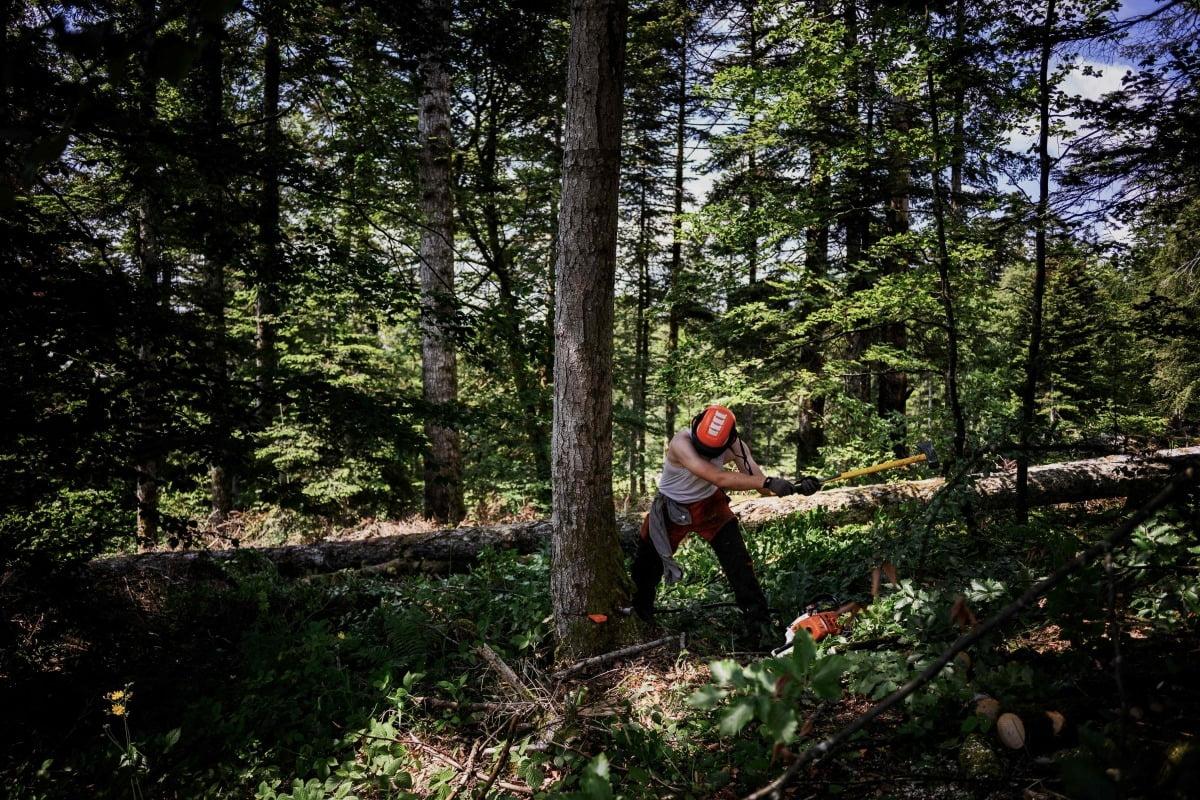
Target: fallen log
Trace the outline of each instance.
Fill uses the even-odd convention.
[[[353,532],[349,538],[338,538],[308,544],[196,551],[157,551],[98,559],[90,563],[92,569],[117,572],[132,568],[168,572],[232,560],[249,551],[272,562],[283,576],[292,577],[327,574],[347,570],[365,570],[385,574],[445,574],[468,569],[486,548],[513,550],[521,554],[534,553],[550,542],[550,520],[538,520],[532,522],[423,531],[402,530],[400,525],[387,522],[373,522]]]
[[[284,576],[294,577],[354,570],[400,574],[453,572],[469,568],[485,548],[512,550],[522,554],[535,553],[550,542],[551,526],[547,519],[523,523],[412,532],[386,522],[375,522],[354,532],[353,538],[341,538],[306,545],[254,548],[254,553],[271,561]],[[1200,446],[1138,455],[1123,455],[1030,467],[1028,501],[1032,506],[1140,496],[1154,492],[1188,464],[1200,461]],[[749,527],[790,515],[819,511],[830,525],[865,521],[882,508],[929,503],[946,484],[942,477],[915,481],[828,489],[810,496],[735,498],[733,507],[740,520]],[[95,560],[90,567],[101,571],[135,569],[172,571],[236,558],[240,550],[153,552]],[[1016,471],[971,475],[962,485],[961,500],[983,510],[1010,508],[1016,503]],[[640,527],[642,514],[620,515],[618,527],[623,546],[630,548]]]
[[[1200,460],[1200,446],[1159,451],[1146,455],[1116,455],[1099,458],[1029,467],[1028,475],[1028,503],[1033,506],[1083,502],[1093,500],[1135,497],[1152,494],[1189,463]],[[820,509],[833,524],[867,521],[879,509],[911,503],[927,504],[946,483],[941,477],[924,480],[824,490],[816,495],[749,499],[736,504],[735,509],[742,523],[751,524],[770,521],[784,515]],[[983,510],[1013,508],[1016,502],[1016,470],[1008,470],[994,473],[971,475],[963,483],[961,501]]]

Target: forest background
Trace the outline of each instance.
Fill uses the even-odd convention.
[[[274,527],[307,526],[315,534],[370,517],[484,518],[549,510],[556,215],[561,176],[566,7],[549,4],[460,4],[446,20],[453,222],[453,281],[443,287],[422,256],[422,59],[435,51],[422,7],[235,6],[49,6],[11,5],[6,22],[5,342],[4,563],[48,553],[75,557],[181,534],[191,522],[219,525],[232,513],[268,509]],[[1017,444],[1044,446],[1179,429],[1196,416],[1194,224],[1192,3],[1167,3],[1135,26],[1109,3],[1061,3],[1035,20],[1027,8],[849,4],[635,5],[630,13],[613,362],[615,487],[625,508],[645,499],[664,438],[709,401],[732,405],[759,461],[789,475],[863,465],[930,438],[957,458],[1015,457]],[[457,434],[462,450],[426,465],[440,428]],[[1074,93],[1107,62],[1101,94]],[[427,467],[452,475],[449,500],[424,495],[447,482]],[[449,350],[454,372],[427,354]]]
[[[6,381],[0,561],[6,569],[60,565],[138,547],[312,541],[371,519],[423,518],[442,525],[544,516],[551,511],[555,319],[569,30],[564,2],[155,3],[6,4],[4,9],[3,362]],[[1026,469],[1037,461],[1189,439],[1197,416],[1197,20],[1194,1],[1145,5],[1052,0],[1041,4],[820,2],[634,2],[628,7],[612,343],[612,424],[591,432],[611,439],[615,507],[644,509],[664,439],[708,401],[731,404],[759,462],[784,475],[825,474],[910,453],[914,442],[931,438],[954,470]]]

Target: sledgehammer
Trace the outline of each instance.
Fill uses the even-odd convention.
[[[835,476],[819,479],[822,484],[828,482],[852,478],[881,471],[902,467],[921,462],[926,462],[932,467],[936,468],[939,462],[931,442],[926,441],[915,445],[920,454],[872,466],[845,471]]]

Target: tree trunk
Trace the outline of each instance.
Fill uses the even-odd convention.
[[[953,454],[960,458],[966,453],[966,422],[958,385],[960,347],[954,288],[951,278],[951,259],[948,245],[946,204],[943,196],[941,176],[943,165],[941,157],[935,154],[931,166],[932,213],[937,245],[935,261],[939,277],[940,298],[945,319],[946,341],[946,395],[954,426]],[[927,80],[930,127],[935,148],[939,146],[941,110],[932,69]],[[955,181],[961,179],[954,176],[957,141],[951,145],[951,212],[954,212]],[[963,112],[959,104],[951,109],[957,121]]]
[[[1200,459],[1200,446],[1159,452],[1146,456],[1117,456],[1029,467],[1027,474],[1027,504],[1039,506],[1142,496],[1158,490],[1175,472]],[[766,522],[790,514],[819,508],[834,525],[869,521],[879,509],[911,503],[928,504],[946,483],[941,477],[924,480],[843,488],[829,488],[811,496],[794,495],[786,498],[755,498],[735,505],[734,511],[745,524]],[[1016,471],[971,476],[961,500],[981,510],[1013,509],[1018,506]]]
[[[203,175],[203,252],[200,306],[207,331],[205,351],[201,356],[206,371],[208,424],[205,433],[209,462],[210,493],[210,524],[219,525],[227,520],[233,506],[232,433],[234,413],[229,371],[230,351],[226,320],[227,268],[232,259],[231,244],[235,240],[230,227],[225,195],[229,181],[226,165],[231,162],[226,156],[230,148],[225,132],[224,97],[224,23],[219,17],[202,20],[200,26],[205,44],[201,51],[197,73],[202,135],[200,146],[195,154]]]
[[[159,541],[159,474],[164,458],[161,436],[162,399],[159,357],[162,315],[167,313],[170,283],[159,240],[159,200],[155,190],[157,169],[152,151],[140,151],[132,154],[135,189],[134,227],[138,281],[139,314],[134,336],[134,344],[141,377],[138,387],[133,451],[135,479],[136,519],[136,540],[142,547],[151,547]],[[142,55],[139,94],[139,112],[146,127],[151,128],[157,124],[157,79],[153,76],[152,63],[155,23],[155,0],[143,0],[139,5],[142,28],[147,31]]]
[[[541,520],[526,523],[405,533],[399,524],[377,521],[345,534],[345,538],[308,545],[257,549],[287,577],[352,569],[402,573],[442,573],[469,569],[484,549],[506,549],[525,554],[540,551],[552,539],[553,523]],[[1145,456],[1116,456],[1033,467],[1028,472],[1030,504],[1043,505],[1140,496],[1155,492],[1176,473],[1200,459],[1200,446],[1153,453]],[[820,509],[829,525],[854,524],[871,520],[880,509],[912,503],[928,503],[946,483],[940,477],[917,481],[828,489],[811,496],[735,498],[733,509],[744,526],[765,524],[790,515]],[[200,552],[163,552],[99,559],[90,563],[92,569],[114,571],[133,569],[185,569],[187,565],[232,559],[239,550]],[[980,509],[1012,509],[1016,504],[1015,472],[973,476],[967,487],[967,498]],[[644,514],[610,515],[603,525],[611,530],[614,543],[604,554],[632,552]]]
[[[805,394],[801,399],[797,420],[797,446],[796,450],[797,472],[804,472],[807,465],[814,463],[819,455],[819,449],[824,443],[824,437],[821,425],[825,402],[824,397]]]
[[[871,221],[868,210],[874,202],[868,187],[868,169],[858,166],[847,169],[849,202],[840,215],[844,231],[844,270],[850,275],[849,292],[854,293],[868,288],[875,280],[865,273],[865,259],[871,248]],[[855,143],[868,141],[870,133],[863,118],[860,98],[869,95],[862,64],[855,64],[853,73],[847,79],[846,117],[854,127],[842,135],[851,137]],[[869,367],[863,363],[861,368],[843,375],[843,383],[846,394],[865,403],[871,401],[871,376]],[[843,46],[846,53],[856,52],[862,45],[859,39],[858,0],[849,0],[843,4],[843,17],[844,23]],[[870,332],[866,330],[851,330],[846,337],[846,353],[849,361],[857,364],[872,343]]]
[[[153,323],[160,309],[155,299],[159,289],[159,254],[156,233],[156,217],[150,207],[151,201],[143,194],[136,210],[137,257],[140,276],[139,303],[148,313],[143,313],[137,332],[136,356],[143,376],[138,388],[134,439],[136,518],[136,540],[147,548],[157,544],[159,537],[159,506],[158,485],[159,469],[163,457],[159,443],[160,399],[158,367],[158,345]]]
[[[950,164],[949,209],[952,217],[959,222],[963,201],[963,178],[966,159],[966,118],[967,114],[965,81],[956,78],[954,84],[951,109],[952,119],[951,126],[952,130]],[[968,0],[956,0],[954,7],[954,17],[955,21],[953,45],[955,52],[963,52],[966,35],[966,8]]]
[[[1029,447],[1032,441],[1037,401],[1037,387],[1041,371],[1042,320],[1047,268],[1047,229],[1049,222],[1049,196],[1052,165],[1049,148],[1052,91],[1051,78],[1053,51],[1053,33],[1056,23],[1055,0],[1047,0],[1039,67],[1038,99],[1039,127],[1038,155],[1039,173],[1039,192],[1035,217],[1035,273],[1030,302],[1029,338],[1024,381],[1021,392],[1021,419],[1019,429],[1019,448],[1017,460],[1017,479],[1018,513],[1024,519],[1028,478]]]
[[[263,53],[263,94],[262,103],[263,125],[261,195],[258,222],[259,248],[255,292],[256,415],[258,424],[266,427],[275,411],[278,359],[276,330],[279,301],[279,283],[282,270],[280,250],[281,236],[280,160],[281,142],[279,121],[281,72],[281,57],[274,12],[267,10],[266,14]]]
[[[556,275],[554,387],[555,401],[551,454],[553,491],[551,593],[561,657],[589,656],[613,648],[623,625],[596,626],[588,620],[589,613],[609,614],[628,604],[628,583],[616,534],[612,482],[612,395],[613,329],[618,187],[622,117],[622,87],[627,9],[625,0],[574,0],[571,10],[562,201],[559,218],[560,247]]]
[[[888,195],[885,217],[886,236],[900,237],[908,233],[910,224],[911,163],[902,146],[902,142],[911,129],[911,113],[906,98],[893,95],[891,99],[890,114],[892,129],[898,133],[901,141],[893,144],[889,159]],[[908,374],[882,362],[877,365],[879,372],[879,383],[877,391],[877,412],[882,420],[896,419],[896,423],[891,429],[892,448],[897,458],[905,457],[905,427],[909,387]],[[907,350],[907,324],[902,321],[885,325],[879,333],[880,339],[901,354]],[[884,261],[885,274],[901,274],[908,270],[909,266],[903,249],[897,247]]]
[[[689,22],[684,26],[679,39],[679,58],[676,93],[674,140],[674,170],[672,190],[672,203],[673,211],[671,227],[672,234],[666,284],[667,328],[665,362],[669,367],[677,355],[681,322],[678,298],[678,286],[683,268],[683,212],[686,193],[685,177],[687,136],[687,122],[689,87]],[[675,430],[679,406],[679,391],[674,369],[667,369],[663,391],[665,399],[663,441],[669,441]]]
[[[637,300],[634,324],[634,350],[633,367],[629,390],[631,409],[628,441],[629,503],[636,503],[646,492],[645,473],[646,469],[645,436],[647,428],[647,402],[650,362],[650,320],[647,312],[651,304],[650,256],[653,250],[651,217],[653,213],[643,185],[641,193],[639,211],[639,233],[636,260],[637,274]]]
[[[453,339],[453,320],[455,316],[453,194],[451,167],[453,148],[450,118],[450,79],[446,57],[451,10],[449,0],[423,0],[434,42],[421,65],[423,93],[419,103],[419,129],[422,146],[420,174],[422,212],[426,223],[420,240],[422,308],[421,320],[424,397],[428,415],[424,429],[428,442],[424,465],[424,511],[426,518],[456,525],[465,515],[461,470],[460,442],[451,421],[457,400],[456,350]]]

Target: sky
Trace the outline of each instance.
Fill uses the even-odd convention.
[[[1107,53],[1089,52],[1075,59],[1076,69],[1069,74],[1062,85],[1063,91],[1069,95],[1077,95],[1089,99],[1098,99],[1105,94],[1121,88],[1121,79],[1134,65],[1122,59],[1120,53],[1115,50]],[[1123,2],[1117,14],[1119,20],[1146,14],[1166,4],[1160,0],[1128,0]],[[1010,148],[1017,152],[1027,152],[1036,142],[1036,133],[1014,131],[1010,138]],[[1117,240],[1123,240],[1128,232],[1119,224],[1109,221],[1101,226],[1099,231],[1102,236]],[[1019,183],[1020,188],[1032,197],[1036,191],[1036,181]],[[1061,154],[1061,142],[1051,142],[1052,155]],[[1090,68],[1091,74],[1085,74],[1085,66]],[[1029,130],[1036,130],[1035,126],[1030,125]],[[1075,125],[1074,129],[1079,130],[1081,126]]]
[[[1090,99],[1096,99],[1120,88],[1122,78],[1133,65],[1121,60],[1120,54],[1115,48],[1106,53],[1096,50],[1086,51],[1075,59],[1076,68],[1066,78],[1062,86],[1064,92]],[[1165,0],[1125,0],[1116,14],[1117,19],[1125,19],[1146,14],[1166,4]],[[1021,131],[1014,130],[1010,136],[1009,147],[1016,152],[1029,152],[1036,141],[1036,124],[1029,124]],[[692,176],[690,188],[698,198],[703,198],[711,186],[711,179],[703,175]],[[1117,240],[1124,237],[1124,230],[1111,224],[1100,232]],[[1032,197],[1036,191],[1036,181],[1019,183],[1020,188]],[[1051,144],[1055,155],[1061,152],[1061,142],[1055,142]]]

